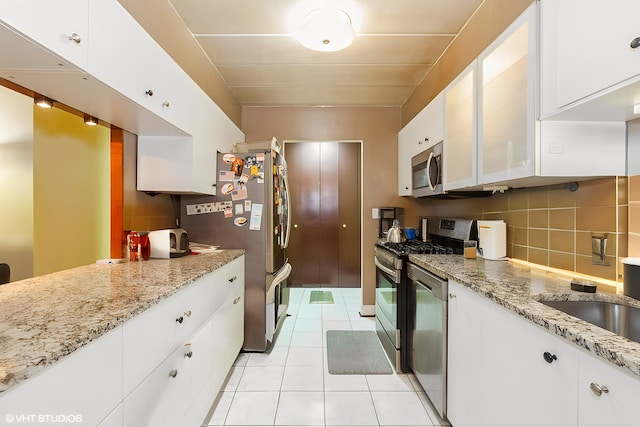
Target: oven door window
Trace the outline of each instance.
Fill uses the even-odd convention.
[[[386,319],[392,325],[394,329],[397,328],[397,284],[391,280],[379,269],[377,269],[376,303],[377,309],[379,309]]]

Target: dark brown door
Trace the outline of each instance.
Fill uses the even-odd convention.
[[[288,252],[289,260],[293,268],[290,278],[290,286],[349,287],[360,287],[360,168],[360,143],[330,142],[308,142],[303,143],[287,143],[285,150],[285,156],[287,160],[291,201],[292,229]]]

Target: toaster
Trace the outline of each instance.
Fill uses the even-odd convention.
[[[149,233],[150,253],[150,258],[174,258],[184,256],[190,254],[189,241],[188,233],[183,228],[178,228],[174,229],[169,229],[150,231]]]

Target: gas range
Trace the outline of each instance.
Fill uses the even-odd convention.
[[[376,245],[389,251],[399,257],[404,257],[411,254],[440,254],[447,255],[445,254],[463,253],[457,251],[453,246],[446,247],[440,244],[432,242],[425,242],[416,239],[414,240],[409,240],[401,243],[383,242],[378,242]]]
[[[409,331],[412,313],[410,306],[412,299],[407,272],[408,259],[410,254],[440,254],[444,256],[464,253],[464,241],[477,239],[476,225],[474,220],[427,217],[426,240],[413,239],[398,244],[380,240],[374,245],[374,261],[376,268],[376,331],[382,345],[397,372],[408,372]]]

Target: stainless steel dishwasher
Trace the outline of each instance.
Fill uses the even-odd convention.
[[[410,286],[410,292],[412,315],[409,320],[409,366],[441,417],[446,419],[447,397],[447,318],[448,282],[414,264],[408,263],[407,270]]]

